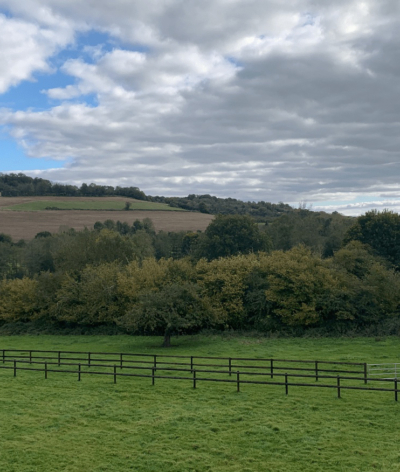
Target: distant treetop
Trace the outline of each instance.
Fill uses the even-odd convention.
[[[17,174],[4,174],[0,173],[0,192],[2,196],[7,197],[30,196],[49,196],[90,197],[115,196],[123,196],[140,200],[147,200],[146,195],[137,187],[118,187],[97,185],[93,183],[89,184],[84,183],[79,187],[73,185],[54,183],[48,180],[40,178],[32,178],[21,173]]]

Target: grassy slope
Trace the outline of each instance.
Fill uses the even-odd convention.
[[[16,204],[2,208],[5,210],[22,211],[42,211],[49,207],[65,210],[123,210],[125,206],[125,202],[116,200],[112,201],[99,199],[98,201],[80,201],[77,199],[74,201],[61,201],[43,200],[33,201],[28,203]],[[186,211],[178,208],[172,208],[166,204],[149,202],[131,201],[130,210],[154,210],[177,211]]]
[[[117,386],[107,377],[84,377],[81,383],[68,374],[51,373],[45,382],[42,373],[22,372],[14,379],[11,371],[0,370],[0,471],[50,471],[205,471],[400,471],[400,460],[398,427],[400,407],[388,392],[342,391],[343,399],[337,400],[335,391],[326,389],[292,388],[286,398],[282,387],[245,385],[238,395],[233,385],[201,383],[195,391],[187,381],[158,380],[153,388],[148,379],[118,379]],[[194,336],[177,338],[169,354],[223,356],[276,357],[377,362],[394,362],[399,359],[400,339],[391,337],[377,343],[374,339],[267,339]],[[111,337],[70,337],[43,336],[39,337],[0,337],[0,348],[56,349],[94,351],[160,353],[160,339],[121,336]]]

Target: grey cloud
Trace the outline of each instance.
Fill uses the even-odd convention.
[[[64,169],[39,173],[53,180],[137,185],[150,194],[170,194],[207,193],[253,200],[309,201],[338,200],[336,207],[348,212],[362,211],[362,205],[340,206],[340,200],[350,200],[362,195],[376,197],[379,206],[379,195],[400,187],[399,125],[400,97],[398,31],[400,15],[396,1],[364,2],[365,10],[360,2],[293,1],[283,2],[210,0],[199,5],[198,1],[133,2],[125,12],[126,2],[116,0],[111,10],[109,2],[66,2],[61,6],[54,0],[45,0],[51,12],[77,28],[92,27],[109,31],[125,40],[135,41],[140,30],[152,49],[141,54],[119,49],[98,56],[94,65],[72,60],[63,69],[77,79],[76,90],[55,90],[48,93],[66,99],[61,105],[44,112],[0,112],[0,122],[9,126],[17,139],[23,140],[31,156],[73,160]],[[83,94],[89,90],[97,94],[99,106],[85,107]],[[27,4],[26,19],[37,3],[31,0]],[[305,25],[308,14],[311,25]],[[74,100],[68,101],[69,92]]]

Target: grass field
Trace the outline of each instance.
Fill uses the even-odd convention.
[[[68,201],[46,200],[35,201],[24,203],[9,205],[11,206],[2,207],[3,210],[20,211],[43,211],[47,209],[72,210],[124,210],[125,205],[125,201],[119,200],[109,200],[100,198],[93,200],[86,201],[72,198]],[[179,208],[173,208],[166,204],[140,201],[127,199],[131,205],[129,210],[145,210],[149,211],[153,210],[166,211],[186,211]]]
[[[255,471],[400,471],[399,428],[400,403],[395,402],[392,394],[386,392],[342,391],[342,399],[337,399],[335,390],[293,387],[286,398],[283,387],[244,385],[239,394],[232,384],[200,383],[195,391],[189,381],[158,380],[153,387],[149,379],[119,378],[116,386],[109,377],[85,376],[80,383],[70,374],[51,373],[46,381],[40,372],[21,372],[13,379],[12,371],[0,369],[0,470],[9,472],[98,471]],[[176,338],[167,354],[245,357],[265,357],[355,361],[360,362],[395,362],[399,360],[400,338],[372,339],[275,339],[200,335]],[[118,352],[165,353],[159,346],[161,339],[152,337],[104,336],[83,337],[54,336],[20,337],[0,337],[0,349],[49,349]]]

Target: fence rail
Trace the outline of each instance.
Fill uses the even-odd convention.
[[[390,379],[396,379],[400,378],[400,363],[385,363],[381,364],[368,364],[367,369],[368,373],[368,377],[374,377]]]
[[[144,354],[64,351],[22,350],[0,349],[0,369],[12,369],[15,378],[18,370],[24,371],[28,370],[44,372],[46,380],[50,372],[76,374],[79,382],[84,375],[103,375],[112,376],[115,384],[118,377],[135,377],[150,378],[153,386],[156,379],[191,380],[195,389],[198,382],[221,382],[235,384],[238,393],[242,384],[269,385],[284,386],[287,396],[290,387],[315,387],[336,389],[338,398],[340,398],[342,389],[393,392],[396,402],[398,398],[398,379],[373,378],[368,375],[370,368],[366,363],[358,363],[335,361],[280,359],[270,358],[266,359],[201,356],[183,356]],[[211,363],[205,363],[205,360],[216,361]],[[375,382],[375,386],[371,386],[371,382]]]

